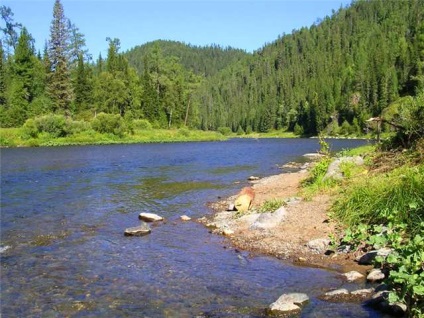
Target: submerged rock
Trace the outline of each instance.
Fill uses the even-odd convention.
[[[139,215],[139,219],[146,222],[151,222],[162,221],[163,219],[164,218],[156,214],[152,213],[140,213]]]
[[[142,236],[147,235],[151,233],[151,230],[148,224],[147,224],[143,222],[142,223],[140,226],[135,227],[127,228],[124,233],[125,236]]]

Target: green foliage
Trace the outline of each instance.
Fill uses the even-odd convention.
[[[91,125],[94,130],[100,133],[112,134],[121,137],[127,132],[127,128],[123,119],[120,115],[116,115],[103,113],[99,113],[96,117],[92,122]]]
[[[393,223],[391,222],[386,225],[375,225],[359,224],[346,230],[339,243],[342,245],[350,245],[353,249],[360,248],[364,250],[371,249],[380,249],[384,247],[392,248],[392,252],[387,257],[377,256],[374,265],[385,268],[389,271],[389,275],[384,282],[390,287],[389,301],[392,303],[399,302],[407,305],[409,317],[421,317],[424,313],[424,221],[417,225],[418,230],[415,235],[410,235],[407,229],[409,225],[402,223]]]
[[[304,134],[304,130],[302,126],[301,126],[297,123],[296,123],[293,130],[294,134],[298,136],[302,136]]]
[[[217,131],[223,135],[226,136],[230,135],[232,133],[231,128],[227,127],[218,127]]]
[[[274,199],[267,200],[260,206],[259,211],[260,213],[273,212],[275,211],[284,205],[285,205],[285,201],[280,199]]]
[[[325,175],[332,160],[332,159],[328,157],[325,157],[318,162],[317,162],[309,172],[308,177],[302,183],[303,186],[307,186],[312,185],[319,186],[324,182],[323,179]]]
[[[238,136],[244,135],[245,133],[242,127],[240,126],[238,126],[237,132],[236,132]]]
[[[47,115],[35,118],[34,122],[35,126],[39,133],[46,133],[50,134],[53,138],[63,137],[68,134],[67,127],[67,122],[66,118],[62,115],[54,115],[50,114],[52,115]],[[24,128],[26,130],[27,125],[29,130],[34,126],[31,119],[28,119],[29,123],[27,122],[25,123]],[[31,133],[34,134],[34,132]]]
[[[417,227],[424,219],[424,165],[422,164],[414,167],[402,167],[394,170],[386,175],[378,175],[374,177],[365,178],[352,185],[344,191],[342,196],[338,199],[333,207],[333,212],[335,217],[351,227],[362,223],[369,224],[377,224],[390,222],[407,225],[407,230],[412,234],[417,233],[418,229]]]
[[[132,124],[134,129],[143,130],[151,130],[153,128],[151,123],[148,120],[144,119],[135,119],[137,120],[133,120]]]

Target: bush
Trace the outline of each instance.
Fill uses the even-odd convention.
[[[63,137],[67,135],[67,122],[66,118],[62,115],[56,115],[51,114],[35,118],[35,124],[37,128],[38,132],[44,132],[48,133],[53,137],[57,138],[59,137]]]
[[[145,130],[151,130],[153,128],[151,123],[146,119],[136,119],[135,121],[134,119],[132,124],[134,129]]]
[[[67,123],[67,125],[66,129],[68,134],[73,134],[73,135],[84,132],[85,131],[90,130],[91,126],[88,122],[82,121],[73,121],[69,120]]]
[[[231,128],[227,127],[218,127],[217,131],[223,135],[226,136],[230,135],[232,132]]]
[[[91,125],[94,130],[100,133],[108,133],[113,134],[120,137],[124,136],[125,132],[127,132],[127,128],[123,119],[119,114],[113,115],[114,114],[99,113],[96,118],[92,121]]]
[[[251,134],[253,131],[251,124],[250,126],[249,124],[246,128],[246,134]]]
[[[304,130],[302,126],[300,126],[297,122],[294,127],[294,131],[293,129],[294,134],[300,136],[304,134]]]
[[[22,134],[24,139],[35,138],[37,138],[39,133],[39,131],[36,123],[34,119],[30,118],[24,123],[23,128]]]

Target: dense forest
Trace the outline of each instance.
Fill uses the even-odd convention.
[[[297,134],[314,135],[323,132],[330,134],[361,134],[369,117],[378,116],[394,102],[405,96],[413,96],[423,89],[424,55],[424,0],[386,1],[354,1],[348,8],[342,8],[312,25],[282,36],[251,54],[230,47],[224,48],[217,45],[199,47],[171,41],[156,41],[136,47],[126,52],[120,52],[120,39],[107,39],[108,49],[107,56],[94,59],[87,52],[84,35],[66,16],[60,0],[55,0],[49,38],[43,52],[36,52],[30,31],[14,20],[12,9],[1,6],[0,76],[0,127],[33,126],[41,116],[60,116],[73,122],[78,129],[85,129],[100,114],[127,121],[142,120],[158,128],[188,127],[214,131],[225,126],[235,132],[266,132],[273,129],[286,129]]]

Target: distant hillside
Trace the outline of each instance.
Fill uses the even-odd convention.
[[[365,120],[372,116],[377,116],[392,102],[405,95],[415,95],[420,88],[419,81],[423,82],[424,66],[424,0],[389,1],[381,0],[361,0],[352,2],[350,7],[341,9],[308,28],[303,28],[280,38],[258,51],[252,56],[233,64],[203,83],[197,95],[201,123],[203,129],[216,129],[223,126],[230,127],[235,131],[240,127],[245,130],[264,131],[286,127],[299,133],[314,134],[324,131],[331,133],[343,132],[360,134],[365,125]]]
[[[251,55],[242,50],[229,47],[224,48],[217,45],[204,46],[204,47],[190,45],[175,41],[156,40],[158,41],[149,42],[143,45],[137,46],[124,54],[127,58],[130,65],[136,69],[140,75],[143,71],[144,66],[143,59],[146,54],[152,53],[155,48],[160,48],[163,57],[177,57],[182,65],[187,69],[198,75],[202,75],[208,77],[212,76],[229,65],[234,63],[245,57]]]

